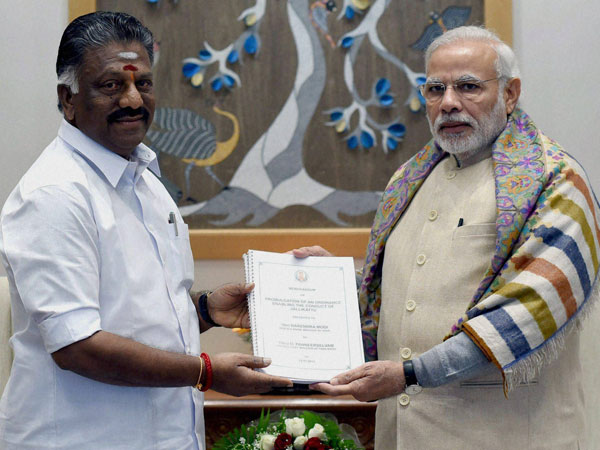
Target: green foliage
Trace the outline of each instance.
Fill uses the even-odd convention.
[[[341,436],[339,425],[334,421],[323,417],[315,413],[308,411],[304,411],[301,415],[308,431],[317,423],[323,426],[327,439],[327,444],[331,446],[335,449],[356,449],[358,448],[352,440],[344,440]]]
[[[253,448],[252,443],[256,438],[259,435],[266,432],[270,423],[270,410],[265,414],[263,409],[256,425],[252,426],[243,425],[238,429],[233,430],[216,442],[213,448],[215,450],[252,450]]]

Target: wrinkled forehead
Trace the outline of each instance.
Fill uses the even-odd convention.
[[[484,77],[490,78],[496,75],[496,66],[497,54],[493,47],[487,42],[475,41],[461,41],[442,46],[437,49],[432,53],[427,69],[427,78],[432,79],[455,80],[468,75],[481,78]]]
[[[118,57],[122,58],[120,59],[133,60],[141,58],[137,52],[129,51],[124,51],[119,53],[118,52]]]
[[[100,73],[109,70],[113,71],[118,70],[147,72],[151,70],[150,60],[146,50],[141,43],[135,42],[113,42],[104,46],[89,50],[84,57],[83,71],[89,73]]]

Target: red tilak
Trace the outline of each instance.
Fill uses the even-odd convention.
[[[123,70],[137,71],[138,71],[138,68],[136,66],[129,64],[130,65],[125,65],[123,68]]]

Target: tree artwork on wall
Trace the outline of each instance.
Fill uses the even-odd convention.
[[[425,81],[423,51],[432,40],[446,30],[464,24],[483,23],[483,1],[464,0],[203,0],[118,1],[98,0],[98,9],[126,11],[141,19],[153,32],[161,46],[155,67],[157,110],[146,143],[158,153],[163,181],[192,228],[238,228],[369,227],[386,182],[398,166],[419,150],[430,137],[419,85]]]

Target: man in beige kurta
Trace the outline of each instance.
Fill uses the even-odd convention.
[[[379,359],[400,362],[415,358],[440,343],[455,319],[465,312],[465,300],[473,295],[488,268],[495,245],[496,206],[491,151],[481,153],[483,160],[463,162],[460,169],[452,156],[439,163],[412,200],[411,204],[388,238],[383,266],[381,316],[377,343]],[[379,400],[376,418],[376,449],[540,449],[578,449],[570,445],[583,435],[583,405],[579,356],[579,335],[572,334],[559,358],[531,382],[522,384],[505,399],[501,373],[491,365],[473,378],[456,381],[411,395],[404,393]],[[464,225],[456,226],[462,217]]]
[[[589,449],[585,439],[584,403],[577,326],[597,296],[598,254],[600,235],[598,206],[580,167],[558,145],[543,135],[518,105],[520,82],[514,53],[493,34],[476,26],[453,29],[434,41],[426,55],[427,82],[421,87],[434,140],[398,170],[386,188],[373,225],[360,292],[365,353],[371,362],[312,387],[331,395],[350,394],[363,401],[378,400],[375,449]],[[298,257],[328,254],[316,246],[293,251]]]

